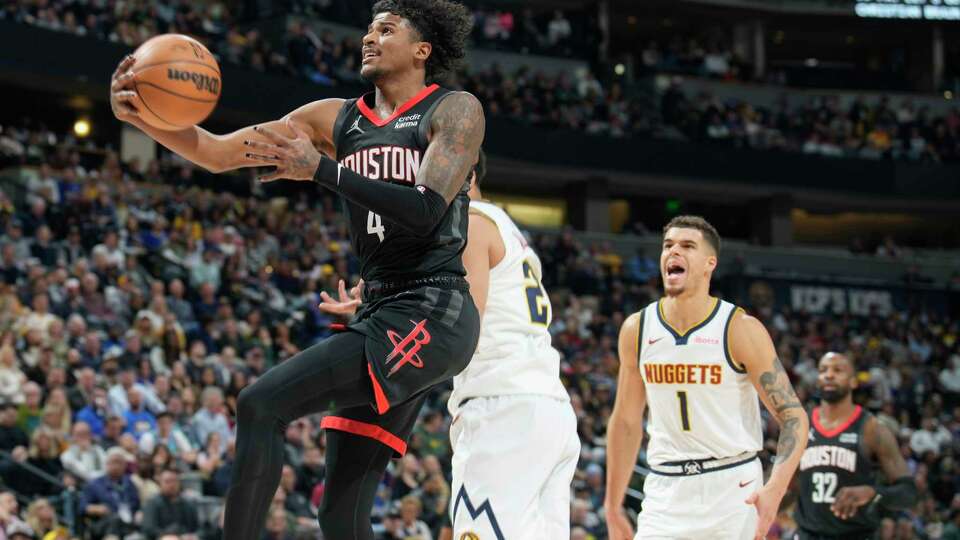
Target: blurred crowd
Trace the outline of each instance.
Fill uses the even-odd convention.
[[[657,136],[676,139],[701,141],[747,148],[783,150],[828,157],[850,157],[866,159],[895,159],[932,163],[960,160],[960,109],[955,108],[943,116],[933,114],[928,108],[906,98],[896,102],[885,96],[870,102],[863,98],[856,98],[846,105],[838,96],[816,96],[799,105],[789,105],[786,95],[772,108],[756,106],[741,100],[722,100],[708,92],[689,96],[680,83],[674,83],[662,94],[660,110],[662,125]]]
[[[122,163],[111,149],[86,146],[45,129],[5,126],[0,137],[0,164],[24,164],[19,182],[4,182],[0,197],[0,452],[0,539],[65,539],[81,534],[94,538],[215,539],[233,461],[234,408],[239,391],[268,369],[328,335],[329,319],[317,309],[319,290],[332,291],[339,278],[354,282],[358,270],[338,203],[327,192],[294,192],[291,197],[245,196],[196,188],[198,171],[168,155],[149,164]],[[812,406],[817,358],[827,350],[848,351],[859,364],[863,385],[857,397],[895,431],[922,496],[913,510],[884,520],[884,539],[959,538],[960,472],[956,461],[960,436],[960,322],[924,312],[865,318],[814,316],[746,304],[766,323],[803,400]],[[555,317],[550,329],[563,359],[561,371],[577,414],[583,448],[572,490],[572,539],[604,539],[603,505],[606,427],[616,390],[617,334],[624,317],[658,296],[658,263],[641,252],[625,256],[603,243],[585,245],[567,230],[530,238],[543,259],[544,281],[553,299]],[[450,448],[445,400],[447,387],[432,393],[406,456],[392,464],[375,499],[375,529],[380,539],[431,539],[438,535],[449,500]],[[267,526],[269,539],[319,538],[314,512],[323,496],[325,441],[317,416],[292,423],[286,431],[286,463]],[[770,538],[789,538],[793,528],[788,500]],[[776,424],[765,415],[766,464],[776,445]],[[634,487],[642,490],[642,475],[635,476]]]
[[[560,128],[613,137],[648,137],[716,143],[748,148],[784,150],[820,156],[936,162],[960,160],[960,109],[940,117],[906,98],[897,104],[886,98],[870,103],[861,98],[847,104],[832,96],[816,97],[799,106],[788,105],[786,97],[774,107],[762,107],[740,100],[722,100],[708,93],[688,96],[680,82],[672,85],[660,95],[659,115],[655,101],[641,92],[628,93],[616,79],[603,84],[589,68],[552,75],[526,66],[509,73],[494,64],[482,69],[460,73],[453,84],[479,96],[488,114],[547,129]],[[136,46],[157,33],[182,32],[203,39],[222,61],[248,66],[253,69],[303,78],[319,85],[361,85],[359,40],[351,37],[337,38],[331,30],[317,32],[304,22],[290,21],[281,40],[267,39],[256,26],[239,26],[225,3],[151,2],[77,2],[62,0],[35,0],[28,2],[6,2],[0,17],[46,28],[90,36]],[[562,12],[537,13],[528,8],[516,12],[478,7],[475,11],[474,40],[478,45],[569,57],[596,40],[590,17],[572,17]],[[718,37],[703,39],[677,37],[664,45],[652,40],[640,53],[641,68],[652,71],[682,72],[726,79],[741,78],[745,67],[726,41]],[[366,25],[350,19],[368,11],[346,7],[340,0],[292,2],[290,10],[312,17],[328,17],[361,26]]]

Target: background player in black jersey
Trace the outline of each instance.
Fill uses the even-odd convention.
[[[450,92],[426,83],[455,68],[462,57],[472,22],[467,8],[446,0],[383,0],[374,5],[372,22],[363,38],[361,75],[376,85],[376,91],[356,100],[326,99],[306,104],[279,120],[245,128],[226,135],[214,135],[198,127],[171,132],[149,128],[136,114],[142,104],[133,88],[132,58],[125,59],[114,74],[110,101],[117,118],[133,124],[160,143],[193,162],[215,172],[258,166],[275,166],[262,180],[286,179],[315,181],[344,196],[353,246],[361,262],[361,277],[365,281],[364,304],[345,330],[273,368],[239,395],[236,454],[231,487],[227,496],[224,539],[249,540],[260,538],[269,504],[279,482],[283,461],[283,433],[288,422],[307,414],[336,409],[323,421],[328,430],[326,489],[318,516],[326,539],[373,540],[369,515],[378,482],[392,455],[401,455],[428,388],[462,371],[476,349],[480,319],[467,287],[461,256],[465,245],[469,203],[467,178],[477,160],[484,133],[484,117],[478,100],[466,92]]]
[[[872,415],[853,403],[852,392],[858,385],[854,363],[844,355],[830,352],[820,358],[817,385],[822,401],[811,413],[810,439],[801,460],[798,476],[799,492],[796,517],[799,526],[796,539],[863,539],[872,537],[879,525],[880,509],[897,510],[909,508],[916,499],[916,489],[893,434]],[[882,470],[886,483],[875,482],[873,469],[877,466]]]

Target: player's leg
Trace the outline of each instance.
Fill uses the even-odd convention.
[[[644,497],[637,520],[637,531],[634,540],[675,540],[699,538],[706,538],[691,533],[699,521],[702,505],[700,500],[701,488],[689,477],[675,477],[650,473],[645,477],[643,488]]]
[[[406,444],[427,395],[423,393],[393,407],[383,415],[377,414],[369,404],[336,411],[324,420],[328,445],[324,495],[317,514],[325,539],[373,540],[370,512],[379,483],[391,457],[401,457],[406,450]]]
[[[543,490],[567,447],[564,441],[557,440],[557,418],[551,400],[528,397],[476,398],[463,406],[459,417],[451,429],[453,448],[453,479],[451,487],[451,506],[454,539],[472,532],[482,538],[544,538],[545,519],[543,509]],[[566,532],[559,537],[569,537],[569,521],[565,521]],[[566,483],[568,500],[570,478]]]
[[[553,424],[556,435],[557,448],[561,449],[555,465],[546,480],[540,495],[540,510],[544,525],[544,538],[566,538],[570,536],[570,491],[572,482],[580,456],[581,445],[577,429],[576,415],[569,403],[551,400],[543,400],[543,405],[555,419]]]
[[[327,430],[327,445],[325,485],[324,495],[318,511],[318,518],[325,538],[360,540],[374,540],[371,522],[370,513],[380,480],[393,454],[393,450],[375,439],[336,430]]]
[[[238,398],[236,454],[231,485],[227,495],[224,537],[233,540],[259,539],[275,489],[279,483],[284,457],[284,433],[288,422],[305,415],[338,407],[349,407],[372,403],[374,399],[363,352],[364,337],[351,331],[334,336],[298,354],[268,371],[252,385],[242,391]]]
[[[705,477],[704,488],[706,509],[711,522],[708,529],[710,536],[725,540],[753,540],[755,534],[759,518],[755,507],[744,502],[749,496],[763,485],[763,474],[761,462],[756,459],[742,465],[728,469],[701,475]]]

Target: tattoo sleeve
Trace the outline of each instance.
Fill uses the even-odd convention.
[[[485,131],[485,121],[482,106],[475,96],[466,92],[456,92],[444,98],[438,106],[431,119],[431,127],[432,137],[417,177],[417,184],[422,185],[440,194],[449,204],[463,187],[478,158],[478,152],[483,140]]]
[[[322,159],[313,179],[357,204],[378,214],[417,235],[424,236],[430,234],[442,219],[449,205],[464,186],[470,172],[475,165],[484,133],[484,117],[479,101],[469,93],[457,92],[446,97],[434,112],[432,122],[433,136],[417,174],[417,189],[381,182],[370,182],[364,177],[344,167],[332,159]]]
[[[777,418],[781,426],[775,463],[779,463],[791,458],[798,446],[798,433],[800,429],[800,417],[806,414],[794,390],[787,374],[779,358],[774,358],[772,369],[761,374],[759,378],[760,387],[765,394],[774,414]]]

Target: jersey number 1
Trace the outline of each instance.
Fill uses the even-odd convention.
[[[381,216],[371,211],[368,212],[367,229],[367,234],[376,234],[381,242],[384,240],[384,235],[385,229],[382,223]]]
[[[680,407],[680,411],[681,423],[683,431],[690,431],[690,423],[688,410],[687,393],[684,391],[678,391],[677,395],[679,402]]]

